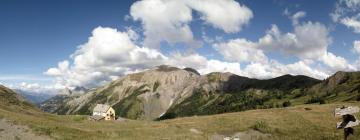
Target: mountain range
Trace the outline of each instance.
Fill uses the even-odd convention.
[[[335,107],[346,106],[360,106],[359,102],[355,101],[343,101],[348,99],[357,100],[356,85],[357,77],[352,77],[358,73],[342,73],[336,73],[344,76],[334,76],[306,89],[315,88],[321,90],[326,94],[329,85],[334,84],[336,90],[345,89],[342,93],[332,94],[325,98],[327,102],[337,102],[320,105],[315,104],[297,105],[293,107],[251,110],[232,113],[228,113],[213,115],[186,117],[160,121],[141,121],[125,119],[120,119],[115,121],[103,122],[95,122],[88,120],[88,115],[56,115],[42,112],[30,103],[26,101],[14,91],[0,85],[0,139],[34,139],[38,140],[59,139],[70,139],[75,140],[90,139],[88,140],[97,139],[109,140],[116,139],[149,139],[153,140],[164,139],[188,139],[205,140],[209,139],[218,140],[232,137],[236,137],[242,139],[263,139],[274,140],[283,139],[302,140],[307,139],[312,140],[327,139],[332,140],[343,139],[343,131],[336,131],[335,126],[336,122],[332,113]],[[360,133],[354,133],[347,140],[356,140],[360,137]],[[354,127],[354,132],[360,132],[359,127]],[[341,81],[333,81],[333,78],[337,79]],[[289,102],[295,103],[296,99]],[[291,97],[285,97],[288,101]],[[304,97],[296,97],[297,100]],[[325,86],[320,88],[317,86]],[[347,86],[352,87],[347,89]],[[342,102],[334,101],[337,100]]]
[[[28,91],[20,89],[14,89],[16,93],[17,93],[33,104],[38,106],[43,102],[51,98],[57,94],[52,93],[48,93],[44,92],[41,93]]]
[[[201,75],[195,70],[191,68],[182,69],[165,65],[161,65],[152,69],[137,73],[130,74],[122,77],[100,88],[89,91],[85,94],[67,95],[58,95],[46,101],[41,104],[41,109],[50,113],[63,114],[74,114],[89,115],[96,104],[109,104],[116,110],[118,117],[122,117],[132,119],[155,120],[167,119],[186,116],[216,114],[241,111],[252,109],[258,109],[284,107],[295,105],[317,103],[327,103],[340,101],[359,100],[360,80],[360,72],[338,72],[323,81],[302,75],[285,75],[275,78],[262,80],[244,77],[229,73],[214,72],[205,75]]]

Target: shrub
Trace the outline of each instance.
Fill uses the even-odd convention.
[[[310,104],[314,103],[325,104],[326,103],[324,97],[317,96],[313,96],[315,97],[312,97],[304,103],[306,104]]]
[[[153,92],[155,92],[160,85],[160,82],[158,81],[156,81],[153,86]]]
[[[274,106],[274,103],[272,103],[268,105],[268,108],[274,108],[275,104]]]
[[[73,117],[72,115],[72,120],[78,122],[79,122],[83,121],[87,119],[87,116],[74,115]]]
[[[210,74],[208,74],[207,77],[208,81],[211,82],[216,82],[217,80],[217,79],[216,75]]]
[[[356,97],[356,101],[360,101],[360,95],[357,95]]]
[[[41,135],[46,135],[50,136],[52,132],[51,128],[39,127],[37,127],[33,130],[36,130],[34,131]]]
[[[276,96],[277,99],[283,99],[284,97],[285,96],[281,93],[277,92],[275,96]]]
[[[267,123],[263,121],[256,121],[254,125],[250,127],[253,129],[260,132],[265,133],[270,133],[271,131],[271,129]]]
[[[298,98],[304,96],[306,94],[304,92],[300,92],[296,94],[295,94],[293,98]]]
[[[281,107],[280,104],[276,103],[276,108],[280,108]]]
[[[308,107],[304,108],[306,111],[313,110],[310,108],[306,108]]]
[[[156,93],[155,96],[158,100],[159,99],[161,95],[158,93]]]
[[[169,113],[166,113],[155,120],[157,121],[169,119],[173,119],[177,117],[176,113],[171,112],[167,112]]]
[[[287,101],[283,102],[282,106],[284,107],[288,107],[291,106],[291,102],[290,101]]]
[[[331,96],[333,94],[331,92],[327,91],[325,96]]]

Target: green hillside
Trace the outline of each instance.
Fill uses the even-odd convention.
[[[311,94],[313,98],[315,97],[323,99],[329,102],[341,101],[360,100],[360,72],[338,72],[326,79],[320,84],[314,86],[307,91],[310,96]]]
[[[37,112],[28,113],[19,111],[11,111],[0,108],[0,117],[11,121],[16,124],[21,124],[30,126],[34,132],[40,135],[47,135],[55,139],[65,140],[68,139],[76,140],[85,139],[93,140],[97,139],[127,139],[131,140],[136,139],[148,139],[152,140],[165,139],[191,139],[204,140],[218,137],[231,136],[241,133],[247,134],[252,137],[261,136],[266,137],[266,139],[287,140],[317,140],[321,139],[332,140],[337,140],[342,138],[342,131],[334,129],[336,120],[333,116],[333,109],[344,104],[340,103],[338,104],[314,105],[303,105],[294,107],[273,109],[264,109],[247,111],[235,113],[229,113],[217,115],[188,117],[162,121],[150,121],[130,120],[120,121],[98,122],[87,121],[87,116],[75,116],[71,115],[63,116],[51,115],[43,113]],[[355,136],[351,136],[349,140],[354,140],[360,137],[360,127],[355,127]],[[355,105],[360,106],[360,103],[343,103],[347,105]]]
[[[28,102],[22,97],[13,91],[14,90],[9,89],[2,85],[0,85],[0,107],[4,109],[5,108],[10,110],[11,109],[15,109],[32,110],[38,110],[35,106]]]
[[[290,75],[285,75],[270,79],[261,80],[244,77],[229,73],[214,72],[206,75],[200,75],[195,70],[190,68],[182,69],[170,66],[162,65],[149,70],[124,76],[104,86],[80,96],[61,98],[55,97],[46,102],[42,105],[42,109],[51,113],[73,115],[89,115],[96,104],[110,104],[116,111],[118,116],[131,119],[149,120],[164,119],[197,115],[207,115],[241,111],[253,109],[260,109],[281,107],[288,106],[292,104],[304,104],[303,98],[306,96],[305,90],[321,82],[322,81],[309,77],[300,75],[296,76]],[[59,103],[56,108],[52,108],[54,103]]]
[[[360,106],[360,102],[355,102],[349,101],[345,103],[340,102],[320,105],[316,104],[304,105],[299,105],[294,107],[252,110],[234,113],[229,113],[205,116],[195,116],[159,121],[122,120],[103,122],[95,122],[87,120],[88,116],[70,115],[55,115],[44,113],[16,97],[16,93],[2,86],[0,92],[2,102],[0,102],[0,118],[9,121],[14,124],[29,126],[33,132],[39,135],[49,136],[54,139],[65,140],[76,140],[87,139],[92,140],[105,139],[126,139],[124,140],[143,139],[157,140],[160,139],[194,139],[198,140],[215,139],[221,139],[226,136],[232,137],[239,136],[245,139],[303,140],[335,140],[342,139],[343,135],[342,130],[335,129],[335,124],[339,119],[334,118],[333,113],[334,108],[344,105],[351,105]],[[360,137],[360,126],[355,127],[355,135],[351,136],[348,140],[354,140]],[[356,117],[360,118],[359,113]]]
[[[214,92],[206,92],[205,90],[201,89],[196,90],[196,93],[179,104],[172,106],[164,115],[159,118],[160,120],[186,116],[199,115],[219,114],[221,113],[242,111],[252,109],[260,109],[286,107],[290,106],[306,104],[321,104],[352,101],[360,101],[360,72],[337,72],[332,76],[320,82],[314,79],[304,76],[295,76],[287,75],[267,80],[248,79],[247,82],[243,82],[244,77],[238,77],[230,78],[233,80],[227,81],[230,88],[223,90],[221,94]],[[217,79],[218,74],[210,74],[210,79]],[[240,85],[236,89],[230,87],[236,87],[236,85]]]

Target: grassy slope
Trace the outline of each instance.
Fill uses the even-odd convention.
[[[296,76],[286,75],[267,80],[263,80],[251,79],[235,75],[231,75],[229,79],[223,82],[221,76],[226,76],[226,74],[214,72],[206,75],[210,83],[224,83],[224,89],[207,92],[201,88],[196,90],[194,94],[182,102],[171,107],[164,115],[159,118],[160,120],[195,115],[208,115],[242,111],[246,110],[271,108],[282,107],[285,101],[295,105],[305,104],[307,100],[311,98],[304,90],[322,81],[304,76]]]
[[[216,114],[262,108],[270,108],[282,105],[282,103],[291,99],[284,99],[292,90],[300,87],[305,88],[320,82],[319,80],[304,76],[296,76],[286,75],[267,80],[262,80],[252,79],[235,75],[228,73],[223,73],[215,72],[207,75],[208,81],[213,84],[220,85],[215,89],[213,89],[209,92],[202,90],[204,92],[196,92],[202,95],[196,94],[185,100],[187,101],[171,107],[172,109],[167,112],[164,116],[172,116],[176,117],[183,116]],[[137,92],[139,92],[144,85],[139,87],[128,87],[125,93],[129,95],[128,97],[119,101],[119,93],[115,89],[121,86],[123,81],[121,80],[117,80],[95,91],[88,102],[78,110],[74,110],[79,106],[71,107],[64,105],[54,112],[58,114],[66,114],[70,110],[72,115],[89,115],[97,103],[106,104],[111,104],[119,116],[132,119],[143,119],[143,115],[144,109],[142,100],[137,97]],[[135,81],[140,81],[145,72],[128,75],[129,78]],[[154,91],[159,85],[159,83],[152,85],[147,85]],[[162,71],[171,71],[173,68],[164,67]],[[261,90],[262,92],[257,95],[253,95],[256,90]],[[281,96],[280,101],[271,99],[279,98]],[[194,110],[194,108],[198,108],[200,110]]]
[[[180,118],[156,122],[152,121],[135,121],[131,120],[125,121],[95,122],[88,121],[85,116],[59,116],[46,114],[32,109],[28,109],[17,111],[10,111],[12,107],[0,106],[0,118],[5,118],[16,123],[28,125],[38,134],[49,135],[56,139],[148,139],[207,139],[216,133],[224,135],[231,135],[234,133],[249,130],[247,129],[255,128],[265,133],[270,133],[277,139],[290,140],[288,139],[301,140],[319,140],[323,139],[334,140],[342,139],[342,131],[334,129],[336,120],[333,116],[333,109],[337,106],[343,105],[343,103],[335,103],[337,104],[313,105],[301,105],[294,107],[274,109],[253,110],[241,112],[207,116],[199,116]],[[355,128],[355,136],[351,136],[350,140],[354,140],[360,137],[360,126]],[[194,134],[189,130],[193,128],[203,132],[203,134]],[[360,106],[359,102],[345,103],[348,105],[355,105]],[[310,108],[313,110],[306,110],[303,108]]]

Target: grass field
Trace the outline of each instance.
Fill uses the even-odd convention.
[[[287,140],[338,140],[343,138],[343,131],[335,129],[336,122],[340,120],[334,118],[333,113],[333,109],[338,106],[345,105],[353,105],[360,106],[360,102],[350,102],[346,103],[342,103],[318,105],[301,105],[293,107],[284,108],[252,110],[241,112],[207,116],[196,116],[160,121],[146,121],[132,120],[120,121],[98,122],[88,121],[86,116],[64,116],[52,115],[40,112],[36,109],[28,108],[22,109],[16,106],[12,107],[0,107],[0,117],[10,121],[16,124],[27,125],[37,134],[42,135],[47,135],[55,139],[65,140],[88,139],[157,139],[210,139],[215,135],[231,136],[236,133],[253,129],[264,134],[271,134],[272,139]],[[350,136],[349,140],[360,139],[360,126],[355,128],[355,135]]]

